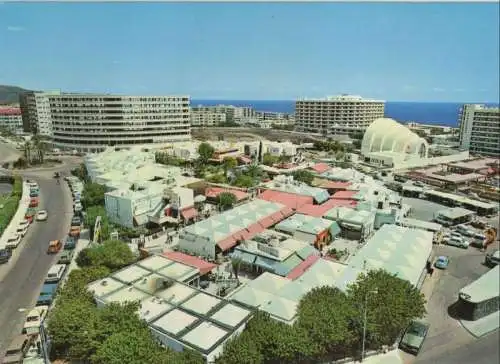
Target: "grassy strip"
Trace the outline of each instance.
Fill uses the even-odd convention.
[[[0,205],[4,206],[0,209],[0,237],[5,230],[16,213],[19,205],[20,200],[22,196],[22,192],[23,186],[22,179],[19,175],[12,178],[13,188],[11,194],[7,197],[4,196],[0,197]]]

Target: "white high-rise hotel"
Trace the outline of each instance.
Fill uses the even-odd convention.
[[[496,157],[500,156],[500,108],[496,107],[488,107],[481,105],[468,104],[463,106],[460,112],[459,118],[460,134],[460,148],[463,150],[468,150],[472,153]]]
[[[305,132],[318,133],[326,135],[363,133],[374,120],[384,117],[385,101],[379,100],[364,99],[360,96],[343,95],[335,97],[329,97],[322,99],[305,99],[297,100],[295,106],[295,123],[297,130]]]
[[[190,141],[191,137],[189,104],[190,100],[188,96],[129,96],[94,94],[61,93],[57,95],[51,94],[43,94],[50,109],[50,133],[55,147],[83,152],[96,152],[104,150],[107,146],[126,147],[141,145],[153,147],[156,145]],[[41,132],[41,125],[25,125],[25,128]]]

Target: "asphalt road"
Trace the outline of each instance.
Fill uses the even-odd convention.
[[[447,270],[441,271],[436,270],[435,274],[439,275],[428,303],[427,321],[431,323],[429,333],[415,363],[421,364],[430,363],[442,364],[451,363],[457,364],[462,363],[488,364],[498,363],[498,333],[489,335],[482,338],[476,339],[463,328],[459,321],[451,317],[448,313],[448,309],[457,299],[459,290],[473,281],[490,269],[482,265],[485,254],[474,248],[464,249],[448,246],[437,246],[435,255],[446,255],[450,257],[450,264]],[[465,355],[467,346],[477,355]],[[489,249],[499,249],[497,244]],[[496,340],[490,339],[496,335]]]
[[[47,222],[34,222],[19,247],[15,250],[11,261],[0,267],[0,358],[3,356],[11,339],[16,333],[20,333],[27,312],[19,312],[19,309],[28,309],[34,306],[44,279],[50,267],[57,260],[57,256],[48,255],[46,251],[50,240],[64,238],[68,229],[72,215],[71,199],[67,185],[63,181],[59,186],[52,177],[40,177],[35,179],[40,187],[40,208],[48,211],[49,216]],[[33,172],[22,173],[33,177]]]
[[[481,339],[459,347],[440,356],[428,359],[424,361],[419,361],[419,363],[436,364],[498,364],[500,356],[498,343],[500,339],[498,330],[496,332],[488,335]]]

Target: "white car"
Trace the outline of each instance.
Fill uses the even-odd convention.
[[[466,249],[469,247],[470,243],[467,240],[453,236],[446,240],[446,244],[452,246],[459,247],[465,249]]]
[[[36,216],[36,220],[39,221],[46,221],[48,219],[48,215],[47,211],[43,210],[39,210]]]
[[[74,212],[79,212],[83,210],[83,207],[81,203],[79,202],[78,202],[74,204]]]
[[[15,249],[20,244],[22,236],[20,235],[16,233],[16,234],[11,235],[8,239],[5,246],[8,249]]]
[[[17,233],[23,238],[26,233],[30,224],[28,220],[25,220],[20,223],[19,224],[17,228]]]

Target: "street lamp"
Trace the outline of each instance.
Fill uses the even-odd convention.
[[[367,325],[367,320],[368,302],[368,298],[369,294],[377,294],[379,290],[376,289],[368,291],[365,293],[364,308],[363,328],[362,347],[361,358],[361,362],[364,360],[365,356],[366,333]]]

